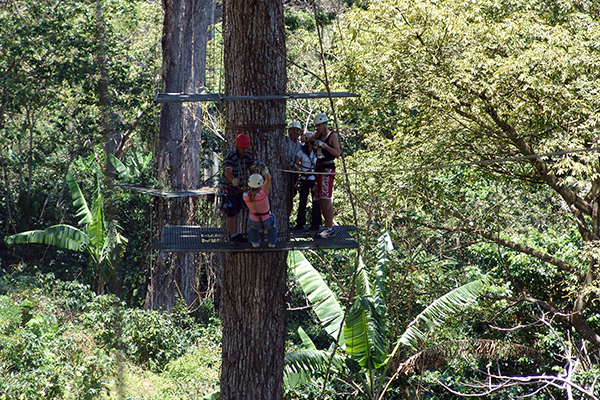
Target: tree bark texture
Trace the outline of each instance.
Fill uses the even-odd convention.
[[[213,0],[163,0],[164,20],[162,43],[163,48],[162,89],[163,93],[196,92],[204,85],[206,57],[206,35],[209,19],[205,17]],[[201,147],[202,116],[199,103],[162,103],[158,147],[158,176],[166,187],[176,190],[195,189],[199,187],[202,154]],[[196,265],[194,253],[171,253],[161,252],[152,266],[150,284],[145,306],[150,309],[160,309],[170,312],[179,295],[189,305],[193,303]],[[158,236],[165,225],[197,225],[198,199],[194,197],[183,197],[171,200],[157,199],[155,203],[155,231]]]
[[[221,315],[223,326],[221,387],[221,399],[259,399],[264,400],[281,399],[283,395],[282,386],[286,332],[287,252],[270,252],[225,253]],[[282,0],[224,0],[224,49],[225,91],[227,95],[257,95],[282,94],[286,93],[285,44]],[[278,219],[279,240],[283,240],[289,235],[287,210],[285,210],[287,181],[290,177],[280,171],[285,165],[285,100],[230,101],[226,103],[227,127],[225,133],[229,148],[235,148],[235,137],[242,132],[248,134],[255,159],[264,161],[271,171],[272,184],[269,196],[271,209]]]

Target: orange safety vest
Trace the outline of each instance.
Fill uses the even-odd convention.
[[[249,209],[249,218],[253,221],[259,222],[260,221],[267,221],[271,214],[270,211],[270,207],[267,193],[261,189],[254,197],[254,201],[251,201],[247,192],[243,193],[243,199],[247,205]]]

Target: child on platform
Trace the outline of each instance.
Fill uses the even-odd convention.
[[[248,184],[248,189],[243,195],[243,199],[249,210],[249,218],[248,223],[249,227],[248,236],[248,240],[254,247],[258,247],[260,243],[260,231],[263,227],[267,232],[269,247],[274,247],[277,241],[277,221],[276,217],[270,210],[268,194],[271,184],[271,178],[267,167],[262,163],[257,166],[257,170],[263,174],[254,174],[249,177]]]

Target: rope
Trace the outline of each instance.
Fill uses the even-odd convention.
[[[600,150],[600,147],[591,147],[593,148],[568,150],[546,153],[501,158],[491,159],[459,163],[445,164],[430,166],[410,167],[406,168],[382,170],[361,171],[349,172],[336,172],[336,174],[355,175],[394,173],[398,173],[415,171],[434,170],[449,168],[469,166],[491,164],[525,160],[543,157],[547,157],[578,153],[591,152]],[[307,174],[304,172],[291,170],[272,168],[284,172],[290,172],[302,174]],[[312,172],[310,174],[330,174],[332,173]]]
[[[343,174],[346,181],[346,189],[348,193],[353,213],[353,217],[358,246],[356,259],[350,283],[348,294],[348,298],[340,327],[344,326],[347,315],[352,305],[354,298],[354,284],[359,269],[361,252],[360,233],[358,227],[358,219],[356,207],[353,194],[348,176],[347,168],[343,152],[341,152],[340,157],[342,161]],[[314,0],[312,2],[316,28],[319,41],[320,51],[320,58],[323,66],[324,84],[329,97],[333,120],[335,125],[335,131],[340,137],[335,107],[331,93],[328,76],[326,63],[324,55],[323,42],[321,28],[319,22],[317,10],[316,1]],[[321,390],[318,398],[323,398],[326,390],[326,385],[329,379],[331,368],[338,346],[335,345],[329,359],[328,367],[326,373]],[[344,329],[340,329],[336,342],[338,344]]]

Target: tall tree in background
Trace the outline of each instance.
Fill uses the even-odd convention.
[[[281,385],[284,362],[284,348],[286,336],[286,252],[270,252],[225,253],[221,315],[223,326],[221,388],[221,399],[281,399],[283,394]],[[251,2],[244,0],[224,1],[224,46],[225,90],[227,95],[261,95],[284,94],[286,90],[285,47],[283,5],[281,0],[259,0]],[[284,167],[285,141],[285,101],[281,100],[261,101],[236,101],[227,103],[226,110],[227,125],[226,139],[232,147],[237,134],[244,130],[251,137],[251,149],[256,159],[266,161],[272,172],[273,182],[269,196],[272,210],[279,219],[279,231],[287,235],[288,218],[285,208],[285,179],[290,179],[276,169]]]
[[[162,91],[166,93],[193,93],[199,91],[204,84],[206,57],[206,39],[212,0],[164,0]],[[201,169],[201,108],[195,103],[163,103],[161,111],[158,151],[158,176],[166,186],[175,190],[198,189]],[[146,299],[146,308],[170,311],[176,302],[176,294],[180,295],[189,306],[194,299],[195,264],[194,253],[172,253],[160,252],[156,263],[152,267],[150,285]],[[158,233],[166,225],[196,225],[199,200],[195,197],[183,197],[171,200],[157,199],[155,206],[155,218]]]

